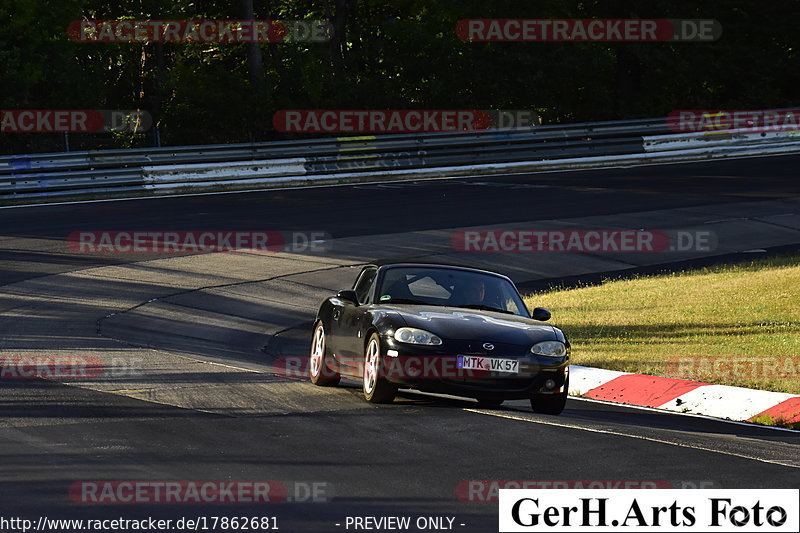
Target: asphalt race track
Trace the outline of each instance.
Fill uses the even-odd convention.
[[[800,433],[570,399],[562,417],[534,415],[525,402],[509,402],[500,410],[479,409],[472,401],[407,392],[392,405],[376,406],[363,402],[357,382],[329,389],[274,372],[276,360],[305,356],[316,305],[333,290],[350,285],[360,263],[379,256],[456,257],[448,245],[452,228],[589,219],[616,228],[658,212],[654,227],[678,227],[691,217],[731,220],[745,207],[770,213],[800,196],[797,179],[798,157],[775,157],[607,170],[362,185],[6,209],[0,209],[0,354],[27,357],[84,356],[102,360],[105,372],[93,378],[48,380],[0,379],[0,496],[5,516],[64,518],[105,518],[229,516],[276,517],[281,531],[346,531],[347,516],[451,517],[454,531],[496,531],[497,509],[484,492],[464,490],[471,480],[607,480],[650,481],[688,488],[796,488],[800,479]],[[80,254],[70,250],[64,241],[71,232],[92,230],[270,230],[327,233],[330,246],[317,253],[235,254]],[[92,503],[69,497],[74,482],[100,481],[278,481],[288,489],[287,501],[271,504]],[[622,268],[617,258],[550,254],[557,257],[521,256],[503,259],[498,267],[520,282]],[[762,247],[769,248],[772,236],[764,233]],[[700,259],[695,255],[662,261]]]

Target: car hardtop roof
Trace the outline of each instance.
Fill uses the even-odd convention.
[[[437,261],[415,260],[400,260],[382,259],[370,263],[370,265],[376,266],[380,268],[399,267],[423,267],[449,269],[453,269],[478,272],[500,277],[511,280],[506,276],[499,273],[471,266],[460,264]]]

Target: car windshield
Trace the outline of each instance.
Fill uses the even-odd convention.
[[[379,304],[417,304],[458,307],[500,312],[522,316],[529,316],[527,311],[515,287],[508,280],[498,276],[478,272],[455,269],[415,267],[398,267],[389,269],[384,273],[377,292]]]

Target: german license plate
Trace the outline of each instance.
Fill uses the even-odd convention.
[[[458,355],[457,367],[461,369],[483,370],[488,371],[506,373],[518,373],[519,369],[519,360],[476,356]]]

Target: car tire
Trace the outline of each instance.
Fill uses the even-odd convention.
[[[565,407],[566,401],[568,396],[569,378],[567,378],[563,388],[563,392],[554,394],[533,394],[530,401],[532,409],[535,413],[541,414],[556,415],[561,414]]]
[[[338,384],[341,378],[339,373],[331,370],[328,363],[327,340],[322,320],[316,323],[312,337],[311,349],[309,357],[309,374],[311,382],[318,386],[334,386]]]
[[[480,398],[476,400],[478,401],[479,407],[486,408],[498,408],[504,403],[504,399],[496,399]]]
[[[398,386],[381,377],[381,369],[382,363],[380,351],[380,337],[374,332],[369,338],[365,346],[364,363],[364,368],[362,377],[363,383],[363,393],[366,400],[371,403],[391,403],[394,399],[398,390]]]

